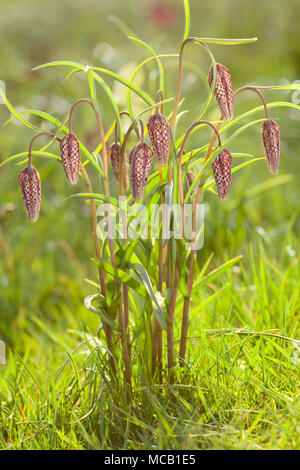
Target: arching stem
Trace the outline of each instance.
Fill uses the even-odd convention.
[[[157,114],[159,111],[159,107],[158,105],[159,101],[164,101],[163,100],[164,98],[162,90],[158,90],[156,94],[155,102],[157,105],[155,109]],[[162,102],[160,106],[160,111],[162,115],[164,111],[164,106],[163,102]],[[159,99],[160,97],[160,100]]]
[[[211,123],[209,121],[201,120],[193,124],[187,131],[185,135],[178,154],[178,178],[179,182],[180,200],[182,207],[184,204],[184,196],[183,192],[182,175],[182,159],[185,145],[190,134],[194,129],[202,125],[207,125],[211,127],[214,131],[215,135],[218,139],[218,147],[222,146],[221,145],[221,140],[220,135],[217,128]]]
[[[193,201],[192,218],[192,232],[194,235],[192,242],[191,256],[188,276],[187,281],[187,294],[184,300],[182,319],[180,344],[179,353],[179,358],[181,367],[184,363],[184,360],[186,349],[188,326],[189,326],[189,309],[193,282],[195,263],[195,259],[196,251],[193,247],[196,240],[197,216],[197,208],[200,202],[203,188],[202,182],[205,177],[206,172],[204,172],[200,179],[195,200]],[[178,161],[179,184],[180,192],[180,198],[183,212],[184,201],[184,197],[182,183],[182,159],[184,147],[188,137],[193,129],[202,124],[207,124],[215,131],[210,141],[204,162],[205,164],[211,153],[215,140],[218,139],[218,147],[221,146],[221,139],[218,131],[221,125],[222,121],[216,126],[207,121],[198,121],[191,126],[186,133],[179,152]]]
[[[218,139],[218,146],[221,146],[221,139],[217,129],[213,124],[208,121],[200,120],[192,125],[187,131],[185,135],[178,154],[178,180],[180,196],[181,210],[181,226],[183,232],[184,222],[184,199],[182,179],[182,159],[184,152],[185,145],[190,134],[194,129],[202,125],[207,125],[211,127]],[[174,319],[179,273],[180,268],[177,255],[176,260],[175,269],[174,284],[172,292],[169,317],[170,321],[168,329],[168,358],[169,370],[173,365],[173,339]],[[181,335],[181,342],[186,343],[186,337],[188,326],[188,308],[186,307],[183,312]],[[194,262],[192,257],[192,262],[188,279],[188,285],[192,284],[193,274],[193,266]],[[194,222],[196,216],[195,211],[197,206],[195,202],[193,212],[193,233],[195,233],[196,227],[196,221]],[[189,289],[188,291],[188,297],[189,295]]]
[[[60,142],[61,142],[62,139],[56,135],[50,132],[44,131],[35,135],[31,140],[29,145],[28,156],[28,166],[31,167],[32,151],[32,146],[36,139],[42,136],[48,136],[52,138],[54,141],[54,139]]]
[[[108,159],[106,142],[104,129],[99,109],[97,103],[87,98],[82,98],[74,102],[70,110],[69,123],[69,130],[72,131],[72,117],[76,106],[80,103],[84,102],[89,104],[93,109],[97,121],[100,138],[102,145],[102,159],[104,178],[104,192],[107,199],[110,195],[108,173]],[[125,340],[125,326],[122,305],[120,300],[118,309],[119,311],[119,319],[122,337],[123,352],[125,371],[125,379],[131,390],[131,378],[130,361],[127,344]],[[108,207],[108,213],[107,217],[108,225],[108,241],[111,260],[111,264],[115,267],[115,257],[112,236],[111,225],[110,210]],[[116,277],[115,280],[114,278],[117,294],[119,290],[119,283]]]
[[[268,118],[269,118],[269,112],[268,114],[267,104],[264,97],[262,93],[258,88],[250,86],[244,86],[234,92],[234,97],[235,97],[239,94],[244,91],[252,91],[256,93],[260,98],[262,102],[264,107],[265,117]]]

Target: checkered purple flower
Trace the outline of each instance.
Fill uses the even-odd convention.
[[[231,181],[231,170],[232,158],[231,154],[227,149],[223,149],[221,152],[212,163],[212,167],[219,197],[223,200],[227,197],[230,189]]]
[[[148,131],[155,154],[161,166],[165,166],[167,164],[169,156],[170,141],[169,126],[167,119],[160,113],[156,113],[150,118],[147,125]]]
[[[27,215],[30,221],[34,222],[38,219],[40,210],[41,196],[41,186],[40,177],[37,169],[30,165],[23,169],[19,175],[19,183],[23,200],[26,208]]]
[[[79,143],[77,137],[73,133],[69,133],[63,138],[60,144],[62,163],[67,177],[70,183],[73,184],[77,183],[79,176],[80,160],[80,156]]]
[[[145,143],[140,143],[133,149],[129,155],[129,168],[133,199],[139,201],[143,197],[146,187],[147,181],[151,168],[153,157],[153,153],[150,147]]]
[[[262,129],[262,140],[267,163],[269,169],[271,173],[275,174],[279,171],[280,148],[280,130],[279,126],[274,120],[268,120],[263,122]]]
[[[222,114],[226,120],[230,120],[233,118],[234,104],[234,100],[233,93],[231,76],[228,68],[221,64],[217,64],[217,76],[215,88],[214,92],[215,98]],[[209,72],[208,81],[211,88],[213,81],[213,67],[211,67]]]

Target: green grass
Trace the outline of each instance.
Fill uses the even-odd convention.
[[[128,401],[119,373],[116,381],[109,378],[106,353],[101,345],[102,333],[96,334],[98,320],[79,306],[77,290],[71,288],[69,305],[63,300],[58,308],[54,305],[48,306],[52,317],[37,317],[33,314],[18,320],[18,344],[26,345],[21,356],[12,348],[9,352],[7,367],[1,366],[0,389],[0,446],[4,449],[263,449],[299,449],[299,421],[300,403],[297,394],[297,381],[299,377],[299,342],[294,340],[299,324],[296,314],[299,309],[299,260],[287,252],[286,247],[294,243],[289,232],[282,241],[282,250],[276,260],[270,260],[265,253],[277,247],[260,240],[246,249],[243,261],[193,294],[190,335],[186,368],[177,368],[175,385],[158,388],[150,385],[144,369],[143,331],[139,331],[133,350],[133,399]],[[178,328],[180,321],[180,308],[176,314]],[[139,324],[138,317],[131,321],[136,328]]]

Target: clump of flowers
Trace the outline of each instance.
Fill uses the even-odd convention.
[[[99,285],[95,293],[86,299],[86,305],[91,311],[99,313],[108,351],[111,375],[116,375],[121,350],[126,383],[130,386],[131,382],[133,350],[135,346],[135,336],[132,332],[135,328],[134,316],[139,310],[149,328],[145,334],[145,341],[152,352],[144,368],[161,383],[165,374],[169,382],[173,383],[176,360],[174,348],[174,324],[177,319],[182,320],[179,350],[179,365],[185,364],[190,304],[194,278],[199,273],[195,248],[185,250],[183,240],[165,239],[159,223],[159,239],[144,239],[142,232],[136,240],[129,240],[126,232],[117,242],[112,235],[112,211],[108,209],[108,240],[101,239],[97,227],[97,204],[101,201],[117,201],[111,193],[109,162],[119,188],[117,196],[124,198],[130,207],[137,201],[144,203],[147,209],[153,204],[161,203],[167,205],[178,203],[184,208],[185,203],[193,203],[193,216],[189,223],[196,228],[197,216],[197,205],[202,200],[203,194],[215,184],[216,191],[212,190],[222,201],[230,196],[230,190],[234,185],[233,172],[239,169],[233,165],[234,155],[222,145],[221,137],[224,121],[228,132],[233,124],[239,123],[239,116],[235,117],[237,95],[245,91],[252,91],[261,98],[264,112],[261,135],[267,164],[271,174],[277,174],[279,167],[280,143],[280,131],[278,123],[269,118],[267,105],[261,87],[245,86],[234,92],[231,75],[228,68],[216,62],[209,45],[212,40],[185,36],[180,49],[177,85],[175,94],[166,100],[164,89],[155,91],[152,98],[137,86],[112,72],[111,76],[127,86],[130,105],[130,93],[134,93],[144,100],[145,108],[142,113],[135,115],[131,105],[125,110],[119,110],[110,90],[108,94],[114,113],[114,121],[110,127],[116,129],[114,142],[109,143],[110,133],[105,128],[96,95],[96,84],[102,85],[107,93],[108,86],[100,76],[109,73],[104,69],[72,63],[75,70],[86,73],[92,98],[82,98],[74,102],[65,120],[59,125],[56,133],[38,132],[29,144],[28,164],[19,174],[19,182],[28,218],[34,222],[39,218],[41,197],[41,183],[38,171],[32,164],[32,144],[39,136],[48,136],[52,143],[58,140],[60,147],[61,163],[70,184],[80,184],[80,176],[86,183],[88,194],[80,197],[89,197],[93,224],[93,235],[96,257],[94,261],[98,269]],[[208,102],[214,96],[221,114],[216,124],[202,118],[208,107],[199,110],[199,103],[194,103],[199,116],[187,126],[183,119],[178,120],[183,72],[183,56],[188,43],[197,45],[209,54],[212,64],[208,72],[208,79],[211,91]],[[71,125],[73,112],[79,103],[87,103],[93,112],[98,129],[100,142],[95,152],[89,151],[79,139]],[[202,131],[207,124],[212,131],[212,137],[199,148],[186,148],[191,133]],[[96,194],[87,173],[93,169],[101,179],[103,191]],[[233,45],[254,42],[256,39],[227,40],[214,39],[213,43]],[[125,135],[121,119],[124,114],[130,117],[131,123]],[[126,156],[128,150],[129,156],[129,171],[130,187],[127,189],[127,171]],[[39,68],[57,65],[70,66],[70,62],[47,63]],[[172,235],[174,220],[170,218],[168,227]],[[167,352],[167,370],[165,366],[164,344]],[[183,298],[183,307],[178,300],[179,292]],[[132,130],[136,130],[136,140],[132,139]],[[170,106],[169,113],[163,113],[166,106]],[[251,164],[259,159],[250,159],[247,164]],[[122,209],[121,219],[126,218]],[[63,126],[69,121],[69,129]],[[179,128],[185,129],[179,136]],[[154,58],[161,65],[160,58]],[[28,121],[27,126],[34,128]]]

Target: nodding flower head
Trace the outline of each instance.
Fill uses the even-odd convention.
[[[262,129],[262,140],[266,159],[269,170],[272,174],[276,174],[279,170],[280,148],[280,130],[279,126],[274,120],[268,120],[263,122]]]
[[[40,177],[37,169],[30,165],[23,169],[19,175],[19,183],[27,214],[30,221],[34,222],[38,219],[40,210],[41,196],[41,186]]]
[[[119,180],[120,160],[120,144],[116,142],[111,145],[109,149],[109,155],[113,171],[114,175],[118,182]]]
[[[143,197],[146,187],[147,181],[151,168],[153,157],[153,153],[150,147],[146,143],[142,142],[135,147],[134,148],[129,155],[129,164],[130,176],[132,191],[132,195],[134,200],[139,201]]]
[[[68,133],[70,134],[65,135],[60,144],[62,163],[67,177],[70,183],[73,184],[77,183],[79,176],[80,160],[80,156],[79,143],[77,137],[72,133]]]
[[[169,129],[169,125],[167,120],[161,113],[157,113],[150,117],[147,125],[148,131],[155,154],[160,165],[164,167],[167,164],[169,156],[170,140]]]
[[[212,167],[216,184],[217,189],[220,199],[226,199],[230,189],[231,181],[231,170],[232,158],[231,154],[227,149],[223,149],[221,152],[212,163]]]
[[[230,120],[233,118],[234,104],[234,98],[233,93],[231,76],[228,68],[220,64],[216,64],[217,71],[217,75],[215,88],[214,93],[217,103],[223,116],[226,120]],[[210,68],[208,79],[209,85],[212,88],[213,80],[213,67]]]

